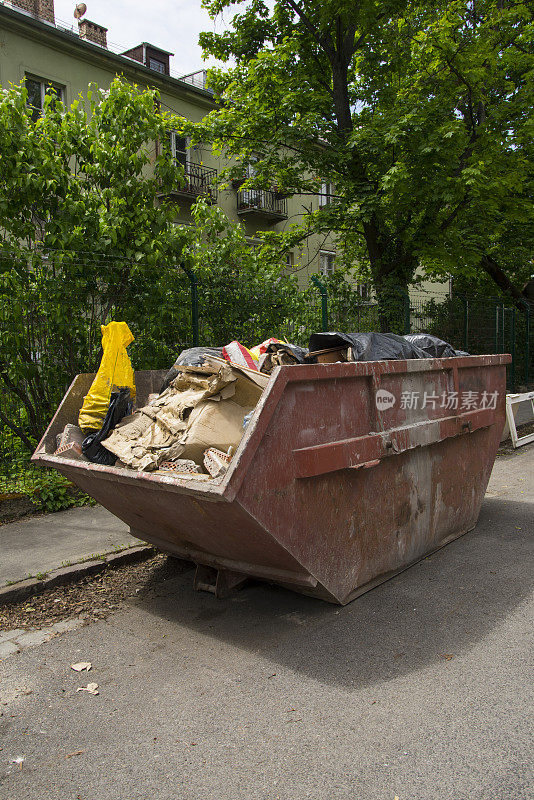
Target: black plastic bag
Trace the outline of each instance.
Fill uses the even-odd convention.
[[[126,416],[132,413],[133,405],[129,388],[121,388],[116,392],[112,392],[108,409],[101,429],[88,435],[83,441],[81,446],[83,453],[91,462],[109,466],[113,466],[117,460],[117,456],[104,447],[101,442],[106,439],[119,422]]]
[[[464,351],[456,350],[447,342],[433,335],[422,333],[405,335],[404,338],[412,344],[422,349],[431,357],[437,358],[444,357],[452,357],[465,356],[470,355]]]
[[[367,332],[344,333],[338,332],[323,332],[311,334],[309,342],[310,353],[320,350],[332,348],[349,348],[349,360],[356,361],[390,360],[428,358],[428,354],[424,350],[408,341],[404,337],[391,333]]]
[[[203,366],[206,357],[212,356],[222,358],[222,347],[194,347],[182,351],[171,368],[166,375],[159,393],[162,393],[177,376],[179,373],[177,366]]]

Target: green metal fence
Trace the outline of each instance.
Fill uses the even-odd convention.
[[[524,300],[519,307],[505,303],[497,298],[468,297],[461,295],[450,296],[446,294],[430,296],[422,292],[412,292],[410,300],[410,328],[412,332],[429,332],[441,337],[455,346],[472,354],[507,353],[512,354],[512,362],[506,375],[509,391],[525,390],[532,385],[534,378],[533,360],[534,354],[533,307]]]

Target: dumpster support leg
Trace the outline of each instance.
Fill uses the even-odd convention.
[[[213,567],[202,565],[197,565],[194,582],[194,588],[198,591],[207,591],[212,593],[219,598],[224,598],[229,596],[234,593],[237,589],[241,588],[248,578],[245,574],[224,569],[217,569]]]

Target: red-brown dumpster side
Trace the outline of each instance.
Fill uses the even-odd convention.
[[[277,367],[264,391],[228,471],[222,480],[205,482],[70,461],[53,455],[55,436],[67,422],[74,422],[92,375],[77,376],[34,456],[35,461],[58,469],[125,522],[135,535],[214,571],[220,588],[249,575],[340,603],[347,602],[474,527],[494,461],[505,419],[505,378],[507,354],[455,358]],[[157,386],[161,373],[137,373],[136,380],[140,402]]]

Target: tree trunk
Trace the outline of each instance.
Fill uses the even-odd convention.
[[[386,222],[375,211],[363,225],[365,241],[369,258],[378,307],[380,331],[386,332],[404,333],[409,326],[409,309],[408,286],[417,267],[417,261],[411,253],[406,252],[401,241],[396,241],[391,238]],[[352,111],[350,101],[348,69],[354,50],[355,29],[342,29],[340,17],[338,20],[336,46],[325,45],[325,52],[330,62],[332,70],[332,85],[334,109],[339,137],[342,142],[347,143],[353,129]],[[365,162],[356,148],[352,148],[347,167],[348,174],[358,183],[367,183],[377,189],[368,173]]]
[[[502,291],[513,299],[515,305],[522,313],[526,313],[526,297],[510,280],[500,266],[491,256],[484,254],[480,262],[482,267],[485,271]]]
[[[380,332],[387,333],[403,334],[409,332],[409,296],[407,283],[401,284],[395,275],[391,275],[385,278],[375,277],[373,281],[378,308],[378,319]]]
[[[401,334],[408,333],[410,325],[410,312],[408,288],[418,265],[416,256],[393,239],[376,238],[374,229],[364,228],[373,281],[378,307],[380,331]]]

